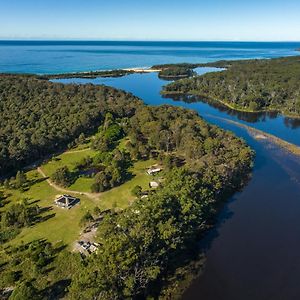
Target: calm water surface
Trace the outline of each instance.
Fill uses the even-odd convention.
[[[226,59],[269,58],[294,55],[300,54],[294,50],[300,48],[300,43],[267,43],[245,42],[116,42],[94,41],[0,41],[0,72],[33,73],[60,73],[81,71],[102,70],[136,67],[149,67],[155,64],[186,62],[207,62]]]
[[[205,239],[201,241],[200,246],[206,253],[207,260],[203,274],[197,279],[193,283],[183,296],[185,300],[194,299],[219,300],[264,299],[280,300],[287,299],[300,299],[300,287],[299,283],[300,271],[300,164],[299,159],[292,156],[277,147],[266,142],[259,142],[251,137],[246,130],[218,119],[220,117],[229,119],[243,123],[276,135],[293,143],[300,145],[300,126],[299,121],[272,114],[254,114],[240,113],[220,107],[213,106],[204,102],[190,103],[161,97],[160,92],[161,88],[166,82],[159,79],[155,73],[149,74],[135,74],[119,78],[75,79],[58,80],[65,83],[84,83],[105,84],[131,92],[140,97],[148,104],[152,105],[171,104],[189,108],[195,110],[208,121],[225,129],[233,131],[237,135],[244,138],[256,152],[255,166],[252,179],[247,186],[240,192],[235,194],[225,206],[219,215],[217,226],[206,235]],[[217,70],[209,68],[197,70],[201,73]]]

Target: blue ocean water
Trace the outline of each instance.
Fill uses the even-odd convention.
[[[300,54],[295,50],[300,48],[300,43],[290,42],[281,43],[275,42],[173,42],[138,42],[96,41],[0,41],[0,72],[47,74],[96,70],[104,70],[124,68],[143,67],[149,67],[156,64],[187,62],[208,62],[226,59],[226,60],[256,58],[270,58],[284,56],[290,56]]]

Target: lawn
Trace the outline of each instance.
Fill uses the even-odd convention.
[[[20,190],[4,190],[8,202],[4,207],[0,208],[3,211],[12,204],[21,201],[26,198],[31,202],[35,203],[43,210],[40,215],[42,220],[30,227],[23,228],[21,232],[16,238],[9,242],[10,244],[17,245],[23,242],[26,243],[36,239],[46,239],[53,243],[60,242],[70,246],[78,237],[82,229],[79,225],[79,221],[88,210],[92,212],[96,205],[103,210],[114,207],[120,209],[124,209],[134,201],[135,197],[131,193],[132,189],[138,184],[145,190],[149,189],[149,183],[153,178],[146,173],[146,170],[157,162],[153,160],[141,161],[135,162],[130,170],[132,174],[132,178],[122,185],[101,194],[98,200],[91,199],[84,195],[80,195],[80,204],[68,210],[58,207],[54,204],[55,198],[62,193],[50,186],[37,170],[32,170],[26,173],[27,178],[30,183],[28,189],[22,193]],[[77,163],[87,156],[94,157],[98,152],[87,147],[90,145],[86,145],[63,153],[44,163],[41,168],[46,175],[50,177],[57,169],[66,166],[72,171]],[[91,192],[91,186],[94,182],[94,178],[83,177],[79,177],[74,184],[66,189],[81,192]],[[118,149],[125,149],[128,139],[124,138],[119,142]]]
[[[153,178],[147,174],[146,175],[146,170],[151,166],[156,163],[154,159],[144,161],[140,161],[136,162],[131,170],[129,170],[133,173],[133,178],[128,181],[120,186],[103,193],[100,198],[100,207],[107,207],[111,208],[114,205],[119,208],[125,208],[136,198],[131,194],[131,190],[137,185],[140,185],[144,190],[149,188],[149,183]]]
[[[33,240],[45,238],[52,242],[56,242],[61,241],[70,246],[78,237],[81,229],[79,223],[82,216],[88,211],[93,211],[94,207],[98,206],[102,209],[106,209],[114,207],[121,209],[126,208],[135,198],[130,192],[136,185],[140,185],[144,189],[149,189],[148,185],[152,177],[146,174],[146,170],[156,162],[153,160],[135,162],[131,170],[133,176],[130,180],[120,186],[106,192],[102,193],[98,201],[94,201],[83,195],[80,196],[80,204],[69,210],[57,207],[53,204],[57,195],[61,193],[56,190],[47,183],[35,169],[26,173],[26,174],[31,183],[30,188],[24,192],[17,190],[6,190],[4,193],[10,196],[6,199],[10,202],[0,209],[4,210],[10,205],[26,198],[35,203],[45,210],[41,215],[45,219],[40,222],[22,230],[20,234],[13,240],[9,243],[16,245],[22,242],[29,242]],[[77,161],[88,155],[92,156],[95,155],[95,151],[88,149],[86,151],[74,153],[69,152],[59,155],[60,160],[55,160],[47,163],[42,166],[44,171],[48,175],[52,174],[55,170],[63,165],[67,165],[71,170]],[[90,187],[93,181],[93,178],[80,178],[72,185],[68,189],[77,191],[90,192]]]
[[[24,228],[20,234],[15,239],[11,241],[11,244],[20,244],[22,241],[27,242],[31,241],[35,239],[45,238],[52,242],[61,241],[66,244],[69,244],[77,238],[80,230],[79,221],[86,211],[93,209],[96,205],[93,201],[83,196],[80,196],[80,204],[69,210],[67,210],[55,206],[53,202],[56,197],[59,193],[54,189],[44,180],[41,177],[36,171],[31,171],[27,173],[27,177],[32,180],[42,180],[32,185],[29,190],[21,193],[19,190],[10,190],[5,193],[11,195],[7,198],[10,202],[1,209],[3,210],[8,206],[21,200],[27,198],[39,205],[42,209],[46,210],[40,215],[45,218],[40,222],[28,228]]]
[[[63,166],[67,166],[71,171],[74,170],[75,164],[83,159],[83,158],[88,156],[93,157],[98,153],[94,150],[88,148],[81,151],[82,150],[74,151],[67,151],[51,160],[41,166],[43,170],[47,176],[51,176],[57,169],[63,167]]]

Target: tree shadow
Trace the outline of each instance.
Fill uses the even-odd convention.
[[[28,181],[28,186],[30,187],[34,185],[42,182],[46,180],[46,178],[42,177],[44,178],[31,179],[33,180]]]
[[[44,299],[52,300],[53,299],[60,299],[65,297],[67,293],[67,289],[70,284],[71,284],[71,280],[69,279],[63,279],[65,280],[60,280],[51,285],[44,289],[41,293],[44,297]]]

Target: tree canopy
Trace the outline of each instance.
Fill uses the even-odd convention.
[[[121,117],[132,116],[136,108],[143,103],[130,94],[108,87],[89,85],[66,85],[40,80],[33,76],[17,75],[2,75],[0,77],[0,117],[1,121],[0,130],[0,176],[8,172],[16,171],[26,164],[65,147],[82,133],[89,133],[94,131],[102,122],[106,113],[110,112]],[[107,137],[113,139],[113,134],[118,134],[118,128],[113,128]]]

